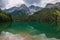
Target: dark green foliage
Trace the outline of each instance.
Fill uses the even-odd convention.
[[[0,32],[9,27],[10,25],[10,23],[3,23],[6,22],[11,22],[12,20],[12,19],[11,15],[4,12],[0,9]]]
[[[7,22],[12,21],[12,19],[11,15],[4,12],[0,9],[0,22]]]

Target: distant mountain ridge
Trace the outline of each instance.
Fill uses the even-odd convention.
[[[10,13],[16,10],[17,8],[18,7],[13,7],[11,8],[3,10],[8,13]]]
[[[23,4],[19,7],[13,7],[9,9],[5,9],[4,11],[13,15],[19,14],[23,15],[21,14],[28,15],[30,13],[29,8],[24,4]]]
[[[32,5],[30,6],[29,7],[30,11],[33,15],[33,13],[38,11],[42,9],[43,8],[38,6]]]
[[[42,7],[32,5],[28,8],[31,9],[33,9],[37,11],[41,9]]]
[[[36,22],[47,23],[52,23],[50,22],[54,23],[52,22],[56,23],[57,20],[60,19],[60,13],[59,8],[60,10],[59,6],[60,7],[60,5],[59,5],[60,3],[52,4],[50,3],[48,4],[47,4],[45,8],[43,8],[36,6],[32,5],[28,7],[24,4],[23,4],[19,7],[14,7],[10,9],[13,9],[13,10],[10,14],[12,15],[14,19],[21,21],[30,21],[28,22],[32,21],[30,22],[36,21],[34,22],[38,21]],[[9,12],[10,11],[12,10],[9,10]],[[6,10],[8,11],[8,9]]]
[[[32,13],[37,12],[37,11],[42,9],[42,7],[40,7],[32,5],[28,7],[24,4],[23,4],[19,7],[13,7],[9,9],[5,9],[4,11],[8,13],[11,13],[15,11],[19,11],[22,10],[23,11],[24,10],[27,15],[31,15]]]
[[[60,10],[60,2],[58,2],[54,4],[50,3],[48,3],[45,8],[56,8]]]
[[[3,10],[7,13],[11,14],[14,19],[24,19],[24,17],[27,17],[34,14],[34,12],[38,12],[37,11],[42,9],[43,8],[39,9],[41,8],[37,6],[32,5],[34,6],[30,5],[32,6],[28,7],[24,4],[23,4],[19,7],[13,7],[9,9],[7,9]],[[31,10],[32,9],[34,10]]]

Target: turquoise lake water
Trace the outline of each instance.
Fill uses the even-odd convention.
[[[4,31],[9,32],[16,34],[22,34],[27,33],[31,35],[38,35],[43,33],[47,35],[47,37],[53,38],[52,37],[56,38],[60,38],[60,24],[59,23],[57,24],[49,24],[43,23],[31,22],[19,22],[11,23],[7,22],[9,23],[1,23],[0,26],[0,31]]]

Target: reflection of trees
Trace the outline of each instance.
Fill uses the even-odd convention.
[[[5,23],[0,23],[0,32],[6,29],[11,26],[11,22],[7,23],[9,22]]]
[[[34,25],[31,24],[32,27],[35,27],[33,28],[39,31],[37,33],[36,31],[34,32],[38,34],[37,35],[41,33],[44,33],[48,36],[46,37],[50,37],[48,38],[52,37],[56,38],[54,37],[59,38],[60,36],[60,30],[57,30],[57,26],[58,27],[56,24],[50,25],[52,24],[40,24],[38,23],[34,24],[33,22]],[[31,34],[33,34],[32,32]]]

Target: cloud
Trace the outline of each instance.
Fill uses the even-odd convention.
[[[8,5],[7,3],[6,8],[10,8],[17,5],[25,4],[23,0],[8,0]]]
[[[34,5],[35,5],[43,7],[48,3],[53,3],[60,2],[60,0],[0,0],[0,8],[5,8],[3,7],[8,8],[10,8],[17,5],[17,4],[21,5],[22,4],[26,4],[27,6]]]
[[[40,2],[40,0],[8,0],[8,4],[6,6],[7,9],[17,5],[17,6],[22,4],[26,4],[28,6],[32,4],[39,4]]]
[[[41,7],[45,7],[47,3],[51,3],[55,4],[56,2],[60,2],[60,0],[41,0]]]
[[[8,0],[0,0],[0,8],[4,8],[6,5]]]
[[[26,4],[30,5],[33,4],[38,6],[45,7],[47,3],[53,3],[60,2],[60,0],[23,0],[27,3]]]
[[[40,3],[41,0],[23,0],[28,4],[35,4]]]

